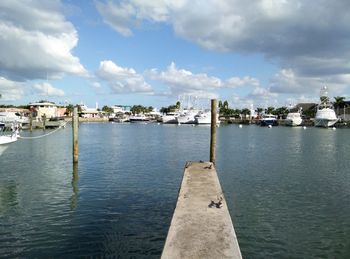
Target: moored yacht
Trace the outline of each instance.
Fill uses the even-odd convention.
[[[278,124],[277,116],[272,114],[263,114],[260,120],[259,119],[260,126],[277,126]]]
[[[24,116],[23,116],[17,112],[10,112],[6,111],[4,112],[0,112],[0,123],[3,123],[7,125],[12,125],[13,123],[18,124],[21,126],[23,124],[29,124],[29,118]]]
[[[334,126],[334,125],[338,120],[332,104],[330,103],[326,86],[321,89],[321,91],[320,104],[318,105],[316,114],[315,119],[315,126],[318,127],[325,127],[325,128]]]
[[[161,120],[161,122],[171,124],[177,123],[177,118],[179,115],[179,113],[175,112],[169,112],[169,113],[162,115]]]
[[[295,112],[290,111],[287,115],[286,119],[285,120],[285,125],[288,126],[300,126],[302,124],[303,120],[301,114],[301,107],[299,110]]]
[[[207,125],[211,124],[211,112],[210,110],[206,110],[206,111],[199,112],[195,117],[195,120],[196,124],[201,125]],[[216,120],[216,124],[220,124],[219,115],[217,114]]]
[[[149,120],[149,118],[143,114],[135,114],[137,115],[133,115],[129,117],[129,121],[132,122],[148,122]]]
[[[176,119],[178,124],[192,124],[196,123],[196,121],[195,116],[200,112],[197,110],[184,110]]]
[[[324,105],[325,104],[320,104],[319,106],[318,104],[317,112],[315,118],[315,126],[318,127],[332,127],[338,120],[338,119],[332,106]]]

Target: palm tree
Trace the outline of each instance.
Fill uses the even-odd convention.
[[[273,114],[273,113],[275,109],[274,107],[269,107],[264,111],[268,114]]]
[[[66,112],[69,116],[73,113],[74,107],[72,104],[69,104],[66,108]]]
[[[220,110],[223,106],[222,102],[223,101],[219,100],[218,105],[218,106]]]
[[[337,113],[339,116],[339,108],[344,107],[345,103],[345,97],[339,96],[334,97],[335,100],[335,104],[334,105],[336,109],[337,107]]]
[[[230,108],[229,107],[228,101],[226,99],[223,104],[223,108],[226,109]]]
[[[258,117],[261,115],[264,110],[263,108],[256,108],[255,112],[257,112]]]
[[[241,114],[244,115],[245,120],[246,119],[248,114],[249,117],[250,113],[250,110],[248,108],[244,108],[243,110],[242,108]]]

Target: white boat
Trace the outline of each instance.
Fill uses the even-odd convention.
[[[196,124],[201,125],[206,125],[211,124],[211,112],[210,110],[206,110],[206,111],[199,112],[195,117],[195,120]],[[216,124],[218,124],[220,123],[219,116],[217,113]]]
[[[263,114],[260,120],[259,119],[260,125],[261,126],[277,126],[278,124],[277,116],[272,114]]]
[[[296,112],[289,112],[285,120],[285,125],[288,126],[300,126],[302,124],[303,120],[301,114],[301,108]]]
[[[3,123],[7,125],[12,125],[13,123],[18,124],[29,124],[29,118],[22,115],[16,112],[11,112],[5,111],[7,112],[0,112],[0,123]]]
[[[137,115],[133,115],[129,117],[129,121],[132,122],[148,122],[149,120],[150,119],[143,114],[135,114]]]
[[[323,104],[318,105],[318,106],[315,118],[315,126],[318,127],[332,127],[338,120],[338,119],[332,106],[328,106]]]
[[[127,122],[129,122],[130,118],[130,116],[124,113],[117,113],[112,119],[112,121],[120,123]]]
[[[176,119],[178,124],[195,124],[196,122],[195,116],[200,112],[197,110],[184,110]]]
[[[0,145],[3,145],[15,142],[18,138],[19,136],[18,131],[18,127],[13,124],[12,127],[6,127],[4,123],[0,123]]]
[[[332,104],[330,103],[326,86],[321,89],[321,93],[320,104],[318,105],[314,123],[316,127],[325,127],[325,128],[334,126],[334,125],[338,120]]]
[[[161,118],[161,122],[170,124],[171,123],[177,123],[177,118],[179,115],[179,113],[175,112],[170,112],[166,114],[164,114]]]

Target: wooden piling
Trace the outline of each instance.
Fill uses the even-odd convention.
[[[78,127],[78,108],[76,107],[74,107],[72,121],[73,140],[73,163],[78,163]]]
[[[47,129],[46,128],[46,115],[45,113],[42,117],[42,122],[43,130]]]
[[[184,174],[175,209],[162,254],[161,259],[195,258],[206,259],[218,258],[237,259],[242,258],[238,242],[225,198],[222,191],[215,167],[212,163],[206,162],[187,162],[185,167]]]
[[[217,124],[216,120],[217,116],[217,101],[216,99],[212,99],[211,102],[211,129],[210,148],[210,160],[208,160],[214,164],[215,164],[216,156],[215,152],[216,148],[216,128]]]
[[[29,116],[29,129],[31,133],[33,129],[33,118],[32,111],[30,111]]]

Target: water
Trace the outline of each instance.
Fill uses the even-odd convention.
[[[207,160],[209,155],[209,127],[199,127],[151,124],[146,125],[99,123],[81,124],[79,131],[79,164],[77,168],[72,167],[71,128],[66,128],[44,138],[32,140],[19,140],[3,151],[0,158],[0,257],[42,257],[46,258],[81,257],[160,258],[181,183],[184,165],[187,160]],[[244,258],[350,258],[350,163],[348,156],[350,141],[348,129],[331,130],[314,128],[298,128],[276,127],[271,129],[245,125],[241,130],[236,124],[218,127],[217,154],[217,169]],[[40,135],[42,131],[35,131],[33,135]]]

